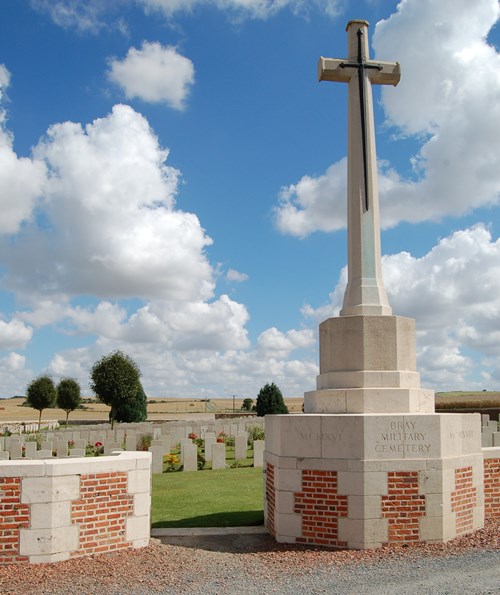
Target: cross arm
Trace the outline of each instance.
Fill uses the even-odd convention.
[[[364,63],[366,75],[369,77],[371,82],[375,84],[390,84],[395,86],[400,82],[401,72],[399,62],[382,62],[368,61]],[[320,57],[318,64],[318,81],[349,82],[354,73],[353,69],[345,66],[350,63],[346,60],[342,60]]]

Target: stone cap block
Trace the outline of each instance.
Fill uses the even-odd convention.
[[[480,418],[478,414],[386,414],[315,414],[266,416],[266,451],[279,457],[296,457],[300,459],[341,459],[370,461],[371,460],[425,460],[481,454],[480,439]],[[492,449],[500,454],[500,449]],[[305,468],[302,462],[300,468]]]
[[[375,316],[362,315],[358,316],[345,316],[330,318],[320,324],[320,374],[342,371],[416,371],[416,352],[415,323],[414,319],[398,316]]]
[[[367,387],[374,388],[420,388],[420,376],[417,372],[411,371],[399,371],[346,371],[328,372],[317,376],[317,389],[340,388],[363,388]]]

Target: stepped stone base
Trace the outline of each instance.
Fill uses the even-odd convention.
[[[420,388],[420,377],[416,369],[415,320],[399,316],[379,316],[359,315],[329,318],[320,325],[320,373],[317,377],[315,391],[306,392],[304,398],[304,412],[311,413],[434,413],[434,391]]]
[[[323,389],[304,393],[304,413],[378,413],[382,411],[389,413],[434,413],[435,407],[434,391],[420,388],[373,388]]]
[[[266,526],[279,542],[308,544],[337,548],[363,549],[380,547],[390,543],[441,543],[481,528],[484,523],[484,475],[480,439],[480,416],[476,414],[365,414],[335,415],[327,414],[266,416],[266,449],[264,457],[266,472]]]

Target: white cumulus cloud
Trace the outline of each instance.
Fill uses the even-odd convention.
[[[0,203],[2,210],[2,216],[0,220],[0,234],[12,234],[17,232],[24,221],[30,218],[33,208],[42,191],[42,186],[46,177],[46,170],[44,164],[40,161],[24,158],[19,158],[13,150],[13,136],[6,128],[7,113],[0,106]],[[11,74],[4,64],[0,64],[0,101],[4,98],[5,90],[10,86]]]
[[[23,395],[25,387],[33,378],[31,370],[25,368],[26,362],[26,357],[15,352],[11,352],[0,358],[0,379],[1,391],[0,395],[2,398],[17,395]]]
[[[398,172],[395,164],[379,161],[379,183],[382,227],[392,227],[403,221],[415,223],[450,216],[459,216],[478,207],[497,204],[500,193],[500,153],[497,149],[500,126],[500,53],[486,41],[488,33],[498,22],[500,10],[497,0],[481,0],[471,3],[467,0],[405,0],[399,4],[397,12],[388,19],[377,24],[372,38],[376,58],[401,62],[402,79],[397,88],[382,88],[382,105],[388,118],[386,124],[395,128],[395,138],[413,136],[420,146],[418,153],[407,156],[414,174],[407,178]],[[282,190],[275,212],[276,223],[279,230],[301,238],[315,231],[335,231],[345,219],[346,169],[342,160],[317,177],[306,176]]]
[[[2,209],[2,215],[0,219],[0,234],[12,234],[18,232],[23,222],[30,219],[34,208],[42,192],[42,187],[46,179],[46,169],[44,163],[39,160],[17,156],[13,149],[13,136],[2,128],[0,122],[0,202]]]
[[[315,333],[311,329],[297,330],[293,329],[285,333],[281,332],[277,328],[273,327],[261,333],[258,339],[258,349],[268,355],[283,359],[288,357],[292,351],[296,349],[310,347],[316,343]]]
[[[287,7],[295,14],[306,14],[312,9],[317,9],[332,17],[339,13],[339,7],[343,5],[343,0],[137,0],[145,6],[146,11],[156,10],[161,12],[169,18],[177,13],[190,13],[197,7],[207,6],[226,11],[240,19],[247,18],[266,19],[276,14]]]
[[[31,339],[33,334],[33,329],[30,327],[25,325],[23,321],[14,318],[8,322],[0,319],[0,349],[3,350],[20,349],[24,348]]]
[[[230,268],[227,272],[226,274],[226,278],[228,281],[235,282],[243,282],[248,280],[249,276],[234,269]]]
[[[76,29],[79,33],[86,34],[96,34],[105,29],[117,29],[125,34],[128,28],[122,18],[114,18],[114,13],[129,0],[116,0],[112,2],[99,0],[31,0],[31,4],[37,11],[47,13],[54,23],[65,29]]]
[[[447,389],[451,386],[481,388],[478,379],[472,379],[470,375],[474,370],[498,370],[497,362],[500,355],[500,309],[500,239],[493,240],[490,231],[482,224],[468,229],[457,231],[445,238],[441,239],[435,247],[422,257],[417,258],[406,252],[385,256],[382,260],[382,270],[386,288],[394,314],[415,318],[417,324],[418,367],[427,386],[439,389]],[[316,309],[308,307],[303,311],[316,322],[337,314],[341,305],[346,281],[345,268],[340,280],[331,297],[331,302]]]
[[[214,285],[212,269],[204,253],[205,247],[211,243],[195,215],[174,208],[179,172],[165,163],[169,151],[161,148],[146,119],[128,106],[117,105],[109,115],[85,126],[68,122],[51,126],[46,137],[35,149],[35,159],[44,160],[51,176],[44,186],[44,200],[43,219],[36,218],[23,228],[15,243],[6,253],[7,268],[6,285],[22,293],[49,296],[60,294],[85,294],[108,298],[126,297],[163,298],[180,300],[205,299],[211,297]]]
[[[110,59],[109,79],[122,87],[128,99],[139,98],[147,102],[166,102],[170,107],[180,110],[184,109],[187,96],[194,82],[195,71],[192,61],[179,53],[175,46],[163,46],[157,42],[150,42],[144,41],[140,49],[130,48],[124,60]]]
[[[305,175],[297,183],[281,189],[278,206],[274,209],[275,223],[280,231],[302,238],[315,231],[335,231],[345,227],[347,214],[346,203],[347,181],[346,177],[347,167],[347,160],[345,158],[329,167],[325,173],[317,177]]]

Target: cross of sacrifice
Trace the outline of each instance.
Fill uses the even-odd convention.
[[[348,82],[348,282],[340,316],[361,315],[391,315],[392,311],[388,301],[381,274],[380,223],[372,91],[371,84],[398,85],[400,78],[400,65],[396,62],[377,62],[369,60],[368,37],[368,22],[364,20],[352,20],[347,24],[348,42],[348,60],[326,58],[320,57],[318,65],[318,77],[320,81]]]

